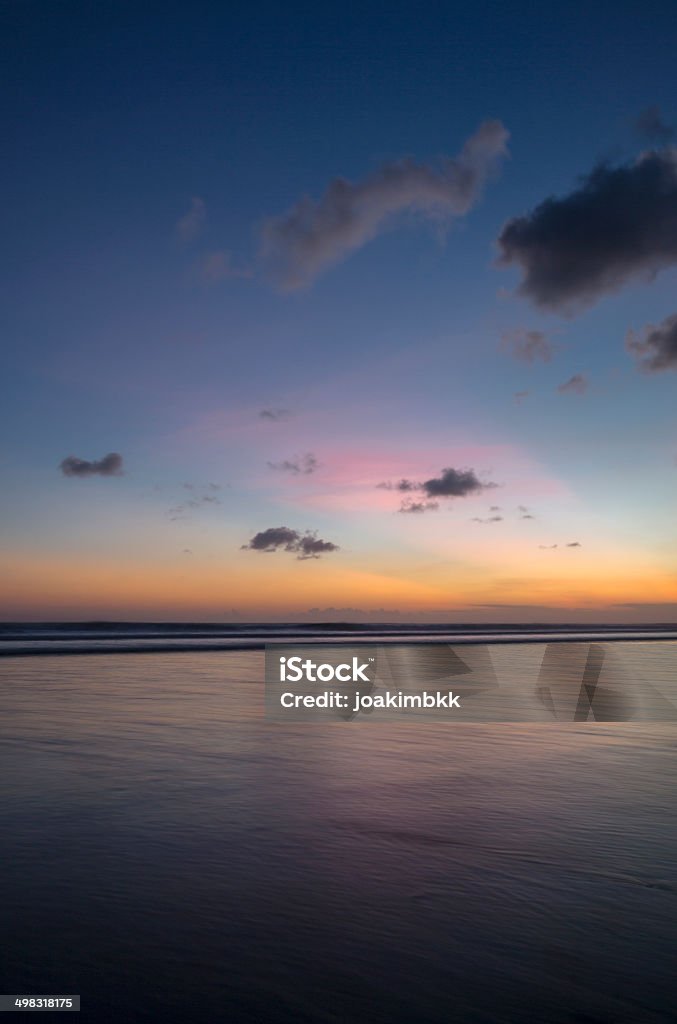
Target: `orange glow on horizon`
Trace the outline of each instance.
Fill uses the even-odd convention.
[[[581,552],[562,552],[562,558],[516,558],[497,567],[450,563],[448,559],[416,566],[401,564],[332,562],[330,558],[302,563],[286,555],[238,552],[229,563],[188,555],[143,563],[136,560],[24,556],[14,555],[4,560],[0,593],[0,618],[187,618],[226,619],[236,617],[257,619],[304,616],[313,608],[343,608],[419,615],[466,610],[466,618],[475,606],[540,606],[566,610],[602,608],[622,604],[649,605],[677,603],[677,579],[639,557],[614,558],[610,553],[583,561]]]

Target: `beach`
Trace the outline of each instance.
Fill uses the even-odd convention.
[[[5,925],[0,988],[3,992],[80,993],[85,1020],[112,1021],[396,1022],[619,1022],[655,1024],[673,1021],[677,818],[677,727],[658,723],[478,724],[406,721],[280,724],[264,721],[262,693],[263,653],[235,651],[5,659],[0,662],[0,759],[3,869],[0,890]],[[674,676],[675,646],[664,642],[652,649],[654,673]],[[531,655],[535,672],[543,649],[534,644]],[[505,646],[497,661],[516,656]]]

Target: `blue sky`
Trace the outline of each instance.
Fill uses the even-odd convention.
[[[675,264],[665,258],[653,281],[637,273],[581,310],[545,309],[519,294],[520,267],[497,267],[497,241],[507,221],[531,213],[547,196],[568,196],[598,164],[630,167],[647,148],[669,152],[675,119],[674,7],[668,4],[471,5],[364,4],[353,13],[337,5],[26,3],[4,5],[3,299],[5,371],[2,375],[5,587],[0,602],[4,617],[154,616],[283,617],[338,602],[407,614],[455,614],[504,592],[517,607],[533,591],[544,614],[611,616],[629,602],[659,604],[667,617],[677,601],[674,519],[677,444],[674,367],[643,374],[625,344],[627,334],[675,315]],[[406,158],[437,173],[488,120],[502,123],[509,135],[507,156],[497,158],[466,212],[453,217],[404,204],[369,238],[296,290],[281,290],[261,252],[267,224],[288,221],[305,195],[317,204],[338,176],[358,187]],[[450,466],[471,469],[498,489],[472,491],[419,515],[399,515],[397,496],[377,489],[379,471],[426,480]],[[257,532],[282,525],[328,538],[340,549],[305,563],[282,550],[241,550]],[[112,450],[123,455],[124,475],[65,477],[59,465],[69,455],[95,463]],[[550,361],[518,359],[502,337],[541,331]],[[319,465],[312,475],[269,467],[314,452]],[[637,130],[637,118],[651,108],[666,129],[660,141]],[[581,557],[575,567],[544,552],[556,542],[558,554]],[[482,523],[491,504],[502,507],[502,521]],[[556,389],[581,374],[583,393]],[[533,509],[534,521],[517,524],[518,505]],[[277,421],[260,418],[262,409],[285,409]],[[200,501],[172,516],[187,493]],[[191,581],[175,583],[190,559]]]

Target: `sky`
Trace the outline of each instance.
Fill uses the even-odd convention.
[[[2,293],[0,618],[7,620],[309,620],[534,622],[674,622],[677,611],[677,120],[674,5],[667,3],[596,5],[363,3],[353,10],[338,4],[149,3],[10,0],[2,5]]]

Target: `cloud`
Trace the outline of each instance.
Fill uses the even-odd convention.
[[[514,358],[524,362],[533,363],[538,360],[548,363],[552,358],[554,348],[543,331],[519,329],[514,331],[504,333],[502,337],[502,348],[510,350]]]
[[[300,457],[295,457],[291,460],[284,460],[278,463],[268,462],[269,468],[276,471],[288,472],[297,475],[301,474],[306,475],[314,473],[319,468],[320,464],[314,453],[308,453]]]
[[[179,521],[189,519],[188,513],[205,506],[218,505],[222,504],[221,498],[216,495],[221,490],[221,486],[216,484],[208,484],[205,493],[197,493],[197,489],[195,485],[191,483],[183,483],[182,487],[192,493],[190,497],[173,506],[166,511],[171,521]]]
[[[519,391],[514,393],[514,399],[516,404],[521,405],[525,399],[529,396],[530,392],[527,390],[523,391]]]
[[[570,548],[578,548],[582,547],[581,542],[570,542],[563,545],[563,547]],[[549,545],[539,545],[540,550],[550,550],[559,548],[557,543]]]
[[[498,486],[493,483],[482,483],[472,469],[462,470],[451,468],[444,468],[439,477],[429,479],[421,485],[427,496],[432,498],[441,497],[464,497],[471,494],[480,492]]]
[[[501,507],[496,505],[489,506],[489,515],[486,517],[482,517],[478,516],[472,517],[471,521],[483,524],[488,524],[498,522],[502,522],[504,518],[501,514]]]
[[[247,544],[242,545],[242,549],[252,550],[269,553],[281,549],[287,552],[296,553],[298,560],[317,559],[323,554],[339,550],[338,545],[318,538],[316,532],[307,531],[303,534],[296,530],[286,527],[274,527],[256,533]]]
[[[204,226],[206,218],[206,206],[203,200],[198,197],[192,197],[189,210],[179,219],[176,225],[176,232],[179,239],[185,243],[192,241],[200,234]]]
[[[677,133],[674,126],[669,124],[663,119],[660,109],[657,105],[653,105],[641,111],[634,123],[635,130],[640,137],[650,142],[664,145],[674,140]]]
[[[262,254],[281,289],[292,290],[308,285],[322,272],[360,248],[384,230],[396,215],[406,212],[415,212],[437,222],[447,222],[468,212],[479,199],[484,185],[507,152],[508,132],[500,121],[485,121],[465,143],[458,158],[444,158],[435,166],[404,159],[384,164],[368,177],[354,183],[342,178],[333,179],[319,202],[305,196],[286,213],[266,220],[262,234]]]
[[[439,509],[439,503],[435,501],[417,501],[411,498],[407,498],[402,502],[398,511],[402,513],[420,514],[428,511]]]
[[[259,418],[273,422],[281,422],[290,418],[292,414],[290,410],[283,408],[264,408],[259,413]]]
[[[376,485],[378,489],[395,490],[402,492],[411,492],[419,489],[421,486],[408,479],[402,478],[397,483],[387,482],[383,482]]]
[[[576,374],[557,387],[557,392],[562,394],[571,393],[575,393],[581,395],[587,391],[588,387],[588,382],[584,375],[580,374]]]
[[[593,304],[604,294],[617,290],[632,279],[651,280],[660,270],[677,263],[677,150],[668,148],[644,153],[632,163],[616,166],[601,164],[585,177],[578,188],[562,198],[550,197],[528,214],[511,219],[504,227],[498,240],[500,266],[517,265],[522,269],[522,281],[517,292],[539,307],[564,313]]]
[[[641,371],[652,373],[672,369],[677,369],[677,314],[673,314],[662,321],[658,326],[647,325],[639,335],[630,329],[626,337],[626,349],[638,358],[638,367]]]
[[[211,482],[205,485],[206,489],[213,492],[218,492],[222,490],[222,485]],[[184,482],[182,485],[184,489],[191,491],[196,490],[196,485],[192,483],[188,482]]]
[[[231,278],[248,278],[252,276],[252,271],[247,268],[238,268],[233,265],[230,252],[222,250],[208,252],[203,258],[200,265],[200,276],[207,283],[214,283]]]
[[[123,474],[123,460],[120,454],[112,452],[97,461],[90,461],[72,456],[63,459],[59,466],[64,476],[87,477],[96,475],[105,476],[118,476]]]
[[[404,477],[396,482],[386,481],[375,485],[379,489],[403,493],[420,492],[423,496],[422,501],[410,497],[403,500],[398,511],[402,513],[420,513],[438,509],[439,503],[436,499],[445,497],[454,498],[462,497],[496,487],[495,483],[482,483],[472,469],[460,470],[448,467],[441,470],[440,476],[418,483]]]

